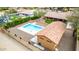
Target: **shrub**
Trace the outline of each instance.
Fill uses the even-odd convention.
[[[26,22],[30,20],[30,17],[25,17],[27,18],[19,18],[15,20],[14,20],[11,22],[6,23],[3,27],[3,28],[7,29],[11,27],[13,27],[22,23]]]
[[[8,10],[10,8],[6,7],[0,7],[0,11]]]
[[[55,19],[50,19],[46,18],[45,21],[48,25],[49,24],[53,22],[54,20]]]
[[[8,26],[6,25],[3,26],[4,29],[8,29]]]
[[[30,18],[32,19],[30,20],[35,20],[41,17],[39,16],[34,16]]]
[[[39,18],[45,14],[44,12],[40,11],[36,12],[38,11],[34,11],[34,16],[30,18],[32,19],[30,20],[34,20]]]

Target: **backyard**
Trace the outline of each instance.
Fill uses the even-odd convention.
[[[62,19],[62,17],[57,20],[57,18],[45,18],[44,15],[47,14],[41,11],[36,11],[32,13],[34,13],[33,16],[27,15],[29,16],[27,16],[23,14],[18,14],[20,13],[17,14],[14,10],[13,12],[11,11],[10,13],[6,12],[9,13],[5,15],[8,16],[7,21],[8,22],[6,22],[2,25],[0,27],[2,31],[6,33],[11,37],[13,37],[13,39],[15,39],[21,43],[27,47],[25,48],[29,47],[28,48],[32,50],[33,47],[34,52],[36,50],[40,50],[40,49],[32,45],[31,45],[29,40],[30,40],[35,37],[36,34],[34,35],[29,34],[29,33],[19,30],[18,28],[30,23],[31,23],[32,27],[30,30],[30,27],[28,31],[31,31],[31,33],[35,33],[33,32],[38,29],[40,25],[41,28],[43,26],[45,28],[52,23],[56,22],[57,21],[60,21],[66,24],[67,26],[67,24],[61,20],[61,19]],[[65,32],[66,33],[64,33],[60,43],[58,46],[59,51],[75,51],[76,46],[75,48],[76,44],[75,41],[76,43],[76,41],[73,36],[73,35],[75,35],[75,39],[76,37],[76,32],[78,34],[78,29],[75,33],[75,34],[72,34],[75,32],[71,29],[67,29],[67,27]],[[72,19],[72,17],[67,18],[70,19]],[[79,39],[78,37],[79,35],[78,36],[77,34],[77,39]],[[73,22],[69,20],[68,22]],[[37,29],[34,28],[38,27],[37,28]],[[26,31],[28,29],[24,30]],[[63,16],[63,11],[62,14]],[[27,50],[29,49],[27,49],[25,49]]]

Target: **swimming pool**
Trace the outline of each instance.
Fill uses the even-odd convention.
[[[42,30],[44,27],[36,24],[31,23],[27,23],[29,24],[26,24],[18,28],[19,29],[30,34],[34,35],[38,32]]]

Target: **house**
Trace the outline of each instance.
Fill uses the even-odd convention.
[[[17,13],[26,15],[27,16],[34,16],[34,11],[36,10],[28,10],[24,9],[21,9],[17,10]]]
[[[37,35],[37,39],[40,44],[44,47],[49,50],[53,50],[53,49],[57,48],[57,46],[59,43],[66,29],[66,27],[65,23],[64,23],[60,21],[55,21],[57,22],[54,22],[50,24],[44,29],[38,32]]]
[[[72,15],[72,12],[68,11],[69,12],[60,12],[62,11],[58,12],[53,12],[49,11],[51,12],[47,12],[44,17],[47,18],[53,18],[53,19],[66,22],[67,21],[67,17]]]

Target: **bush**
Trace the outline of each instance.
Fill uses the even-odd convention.
[[[45,14],[44,12],[40,11],[36,12],[38,11],[34,11],[34,16],[30,18],[32,19],[30,20],[34,20],[39,18]]]
[[[6,7],[0,7],[0,11],[8,10],[10,8]]]
[[[49,24],[53,22],[54,20],[55,19],[50,19],[46,18],[45,21],[48,25]]]
[[[4,29],[8,29],[8,26],[6,25],[3,26]]]
[[[30,18],[32,19],[30,20],[35,20],[41,17],[39,16],[34,16]]]
[[[25,18],[21,19],[21,18],[18,19],[11,22],[6,23],[3,27],[3,28],[7,29],[11,27],[13,27],[22,23],[29,21],[31,19]]]

